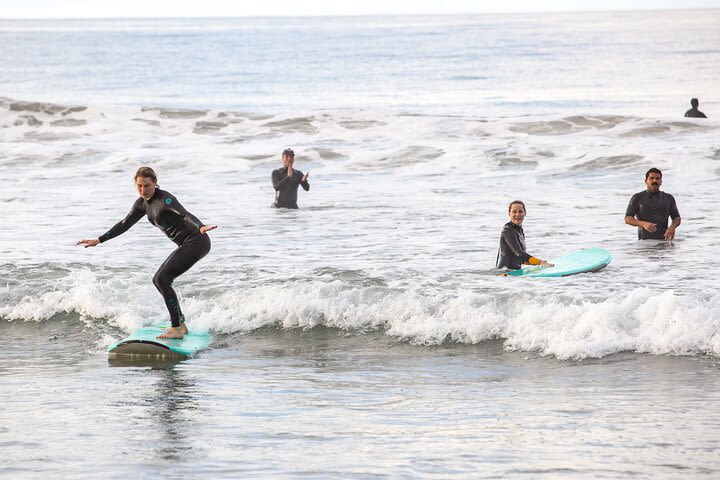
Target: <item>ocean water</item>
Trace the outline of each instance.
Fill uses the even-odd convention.
[[[709,11],[423,17],[77,21],[0,20],[0,354],[0,475],[9,478],[158,478],[230,477],[391,478],[716,478],[720,470],[720,298],[714,259],[720,249],[717,183],[720,178],[720,28],[720,10]],[[206,224],[215,224],[212,253],[175,282],[190,328],[215,333],[212,348],[184,362],[109,360],[107,346],[138,327],[165,322],[167,312],[150,279],[174,245],[144,219],[123,236],[90,250],[74,246],[77,239],[97,237],[125,215],[136,197],[131,176],[140,164],[155,167],[160,183]],[[586,246],[603,246],[613,254],[612,264],[598,273],[555,279],[502,278],[493,268],[508,202],[517,198],[527,203],[526,234],[529,253],[549,259]],[[638,242],[635,229],[622,223],[626,205],[652,165],[664,170],[663,190],[675,195],[683,221],[674,242]],[[299,211],[274,210],[270,172],[281,165],[280,151],[295,148],[297,169],[310,173],[310,192],[299,191]],[[698,97],[708,120],[682,118],[691,97]]]

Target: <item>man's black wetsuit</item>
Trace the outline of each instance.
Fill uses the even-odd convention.
[[[627,208],[625,215],[637,218],[638,220],[650,222],[656,224],[656,231],[651,233],[647,231],[642,227],[638,227],[638,237],[640,240],[649,239],[663,240],[666,231],[668,227],[668,215],[673,221],[680,216],[674,197],[667,193],[660,191],[653,193],[645,190],[632,196]]]
[[[293,169],[293,174],[291,178],[287,174],[287,168],[283,167],[273,171],[271,177],[273,186],[276,192],[276,196],[274,206],[280,208],[285,208],[298,209],[297,198],[298,186],[301,185],[305,191],[309,191],[310,186],[307,181],[301,181],[304,175],[301,171]]]
[[[496,268],[506,268],[514,270],[520,269],[523,263],[528,262],[532,256],[525,251],[526,247],[524,233],[522,227],[508,221],[504,226],[501,234],[500,245],[498,253]]]
[[[107,232],[99,237],[100,242],[104,242],[125,232],[146,215],[151,223],[161,229],[178,247],[165,261],[154,275],[153,283],[163,296],[170,315],[172,326],[176,327],[180,325],[182,314],[176,293],[172,287],[173,280],[184,273],[209,252],[211,247],[209,235],[199,233],[203,223],[183,207],[172,194],[158,188],[148,202],[142,196],[134,203],[130,213]]]
[[[698,108],[692,108],[686,112],[684,116],[686,117],[697,118],[707,118],[705,114],[697,109]]]

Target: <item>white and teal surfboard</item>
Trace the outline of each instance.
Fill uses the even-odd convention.
[[[212,335],[208,333],[199,333],[191,332],[180,339],[158,339],[157,336],[165,332],[165,328],[159,327],[145,327],[134,332],[127,337],[112,345],[107,349],[110,355],[125,355],[171,357],[189,357],[208,347],[212,340]]]
[[[610,253],[606,250],[602,248],[589,248],[570,253],[561,257],[548,261],[554,264],[554,267],[534,266],[526,266],[519,270],[512,271],[505,274],[508,276],[550,277],[560,277],[583,273],[594,272],[605,268],[610,262],[612,258]]]

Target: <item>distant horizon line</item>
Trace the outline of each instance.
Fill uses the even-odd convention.
[[[176,20],[199,19],[215,20],[232,19],[261,19],[298,18],[360,18],[383,17],[440,17],[494,15],[551,14],[613,13],[639,13],[676,11],[674,12],[689,11],[695,12],[702,11],[719,11],[720,7],[668,7],[664,8],[615,8],[603,10],[590,9],[586,10],[528,10],[506,11],[435,13],[379,13],[357,14],[311,14],[277,15],[272,14],[258,15],[219,15],[151,16],[50,16],[24,17],[6,17],[0,16],[0,21],[53,20]]]

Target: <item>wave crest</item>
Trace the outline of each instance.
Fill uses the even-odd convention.
[[[551,298],[530,294],[497,296],[465,290],[431,295],[419,290],[405,290],[379,285],[352,285],[337,280],[326,282],[316,281],[266,285],[226,291],[214,296],[190,296],[182,299],[184,311],[192,328],[225,334],[246,333],[262,328],[303,329],[325,326],[358,333],[380,329],[391,337],[420,346],[451,342],[474,344],[493,339],[503,339],[506,349],[554,356],[560,360],[600,357],[626,351],[664,355],[720,354],[720,314],[717,301],[689,298],[670,291],[656,293],[647,288],[636,289],[624,296],[597,302],[584,301],[580,298]],[[0,307],[0,316],[8,320],[42,321],[58,314],[74,312],[84,317],[109,319],[112,323],[127,331],[162,320],[165,315],[161,300],[152,287],[128,284],[121,288],[115,281],[100,281],[89,273],[75,277],[75,286],[26,296],[18,301]]]

